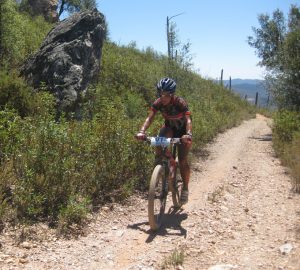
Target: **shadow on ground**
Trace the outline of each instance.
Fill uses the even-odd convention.
[[[264,134],[264,135],[257,137],[252,137],[254,136],[248,138],[253,139],[261,141],[272,141],[272,134]]]
[[[158,231],[153,232],[153,231],[149,229],[145,230],[143,227],[146,225],[150,226],[148,222],[144,222],[132,224],[127,226],[127,228],[138,230],[139,230],[149,235],[145,242],[148,243],[152,242],[157,236],[162,236],[173,235],[182,236],[186,239],[187,231],[187,230],[181,226],[181,222],[187,219],[188,216],[187,213],[182,213],[183,209],[175,209],[171,207],[168,212],[164,216],[162,222],[162,224]]]
[[[296,226],[296,239],[300,240],[300,223],[297,223]],[[297,211],[298,220],[300,221],[300,211]]]

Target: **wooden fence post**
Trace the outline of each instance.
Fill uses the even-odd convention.
[[[255,105],[256,107],[258,103],[258,92],[256,92]]]
[[[223,68],[221,71],[221,76],[220,85],[223,86]]]

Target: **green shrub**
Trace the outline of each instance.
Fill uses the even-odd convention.
[[[18,76],[17,71],[11,70],[9,71],[5,68],[0,70],[0,109],[7,109],[14,110],[22,117],[28,116],[32,114],[39,113],[44,109],[44,102],[42,98],[43,93],[38,93],[34,91],[32,87],[28,86],[26,82],[22,78]]]
[[[276,138],[283,142],[291,142],[293,138],[294,133],[298,131],[300,131],[300,116],[298,112],[286,111],[280,111],[275,115],[274,120],[274,127],[273,129],[275,137]]]
[[[151,153],[142,145],[137,143],[133,137],[134,131],[133,122],[126,116],[124,106],[117,97],[115,101],[104,100],[101,109],[92,120],[79,122],[73,121],[67,121],[61,118],[59,122],[55,121],[52,108],[53,102],[49,95],[43,94],[42,98],[44,106],[42,111],[33,116],[22,119],[12,112],[1,112],[3,127],[0,131],[1,144],[6,146],[4,154],[14,165],[10,168],[8,162],[3,163],[13,176],[14,181],[0,187],[3,194],[5,190],[14,186],[13,192],[10,198],[16,210],[17,219],[39,220],[47,218],[53,220],[60,219],[73,221],[77,218],[71,218],[73,204],[68,209],[70,200],[75,196],[90,197],[94,203],[104,202],[113,198],[123,198],[129,195],[134,187],[142,188],[148,184],[144,180],[144,175],[148,176],[151,169],[151,162],[147,156]],[[45,108],[49,108],[48,113]],[[61,209],[65,209],[63,213]]]
[[[291,168],[291,173],[293,177],[294,181],[294,187],[296,191],[300,192],[300,155],[299,157],[300,149],[300,116],[299,112],[286,111],[282,111],[277,113],[274,117],[273,134],[273,139],[274,149],[285,165]]]
[[[26,13],[19,12],[18,8],[18,4],[14,1],[8,0],[4,0],[1,4],[1,16],[0,20],[1,42],[1,57],[4,62],[9,64],[10,67],[15,67],[20,65],[24,59],[25,59],[34,52],[40,47],[41,43],[45,36],[49,31],[51,29],[52,25],[48,23],[41,17],[37,17],[33,18]]]
[[[87,215],[90,211],[89,206],[91,202],[90,200],[86,198],[82,198],[77,195],[73,196],[70,196],[68,201],[66,205],[60,209],[58,219],[59,227],[62,232],[66,231],[71,225],[76,224],[81,225],[86,220],[87,216]]]
[[[287,162],[291,169],[291,173],[293,178],[294,187],[295,191],[300,193],[300,132],[298,132],[294,134],[294,136],[293,141],[289,144],[287,148],[286,155]]]
[[[12,157],[17,150],[21,139],[20,129],[19,128],[21,119],[16,112],[7,109],[0,112],[0,223],[11,218],[12,211],[11,206],[12,194],[13,188],[16,182],[16,179],[13,172],[13,166]]]

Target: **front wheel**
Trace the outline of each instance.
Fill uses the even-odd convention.
[[[157,165],[154,169],[150,182],[148,200],[148,215],[149,223],[151,230],[155,231],[158,230],[161,225],[163,216],[165,211],[166,202],[167,196],[166,178],[165,171],[164,167],[161,165]]]
[[[173,205],[175,208],[179,208],[182,206],[180,202],[180,198],[183,185],[183,182],[180,175],[180,172],[178,163],[176,161],[176,166],[175,175],[173,180],[172,197]]]

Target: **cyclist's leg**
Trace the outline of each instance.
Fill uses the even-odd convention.
[[[180,171],[183,181],[184,185],[183,189],[184,189],[188,190],[188,186],[190,178],[190,168],[188,162],[188,154],[191,147],[191,146],[190,142],[189,144],[180,144],[178,148],[178,156]]]
[[[178,153],[179,165],[181,176],[183,180],[183,186],[181,192],[180,198],[180,202],[182,205],[187,203],[188,202],[189,192],[189,188],[188,188],[190,177],[190,168],[188,162],[188,153],[191,146],[190,144],[181,144],[178,149]]]

